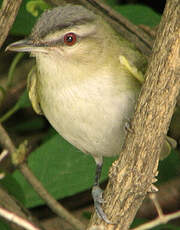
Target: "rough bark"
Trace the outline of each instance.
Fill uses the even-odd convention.
[[[177,68],[177,61],[179,53],[180,41],[180,0],[167,0],[166,6],[162,18],[157,34],[157,36],[153,47],[153,51],[146,74],[146,80],[142,89],[141,94],[136,109],[135,115],[132,124],[132,128],[133,132],[129,132],[123,149],[118,160],[113,165],[110,171],[109,176],[110,179],[106,190],[104,196],[106,202],[103,206],[104,210],[111,221],[116,224],[112,225],[108,225],[98,218],[96,214],[92,218],[88,229],[95,225],[101,225],[101,227],[110,230],[119,229],[123,230],[128,229],[135,215],[152,184],[155,180],[159,159],[159,154],[168,129],[169,123],[173,113],[176,102],[176,98],[180,88],[180,76],[178,76],[179,66]]]
[[[17,14],[22,1],[23,0],[15,0],[17,1],[11,0],[4,0],[1,7],[0,12],[0,32],[1,30],[0,37],[0,47],[1,47],[8,34],[8,33],[12,26]]]

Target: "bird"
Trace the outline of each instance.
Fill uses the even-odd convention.
[[[92,196],[94,200],[94,206],[99,216],[107,223],[111,222],[101,207],[103,202],[103,192],[100,187],[99,183],[104,157],[109,157],[121,154],[121,150],[129,128],[129,123],[134,113],[135,107],[140,90],[144,80],[144,76],[147,66],[147,59],[136,48],[133,44],[121,37],[103,17],[94,13],[81,5],[66,4],[46,11],[41,15],[28,38],[13,43],[8,46],[6,50],[18,52],[29,52],[36,60],[36,64],[29,73],[27,87],[32,105],[37,114],[43,114],[59,134],[64,137],[67,141],[86,154],[90,154],[94,158],[96,165],[95,181],[92,190]]]

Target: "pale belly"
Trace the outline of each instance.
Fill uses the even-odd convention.
[[[133,114],[136,97],[133,92],[129,91],[121,92],[114,94],[109,91],[113,90],[102,86],[96,87],[92,84],[87,84],[86,86],[78,87],[75,86],[71,87],[59,87],[59,90],[53,90],[53,85],[44,91],[41,87],[39,98],[40,96],[40,101],[41,107],[46,117],[59,134],[63,136],[66,140],[85,153],[89,153],[96,157],[97,156],[111,156],[116,155],[120,152],[125,139],[126,133],[125,125]]]

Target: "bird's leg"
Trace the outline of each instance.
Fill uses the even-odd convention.
[[[102,170],[103,162],[99,164],[98,162],[96,165],[96,170],[95,177],[94,186],[99,186],[99,182],[101,175]]]
[[[92,190],[92,195],[94,202],[94,206],[97,213],[99,217],[103,219],[106,223],[111,223],[108,219],[101,206],[101,205],[104,201],[102,196],[103,192],[104,191],[100,188],[99,183],[100,178],[102,169],[103,162],[102,158],[95,158],[96,164],[96,169],[95,180]]]

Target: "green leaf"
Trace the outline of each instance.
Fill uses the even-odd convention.
[[[13,130],[17,132],[26,132],[33,131],[37,130],[36,131],[44,128],[44,124],[45,124],[44,118],[41,117],[43,116],[36,116],[36,117],[30,120],[26,121],[21,121],[23,122],[16,124],[17,125],[13,126]]]
[[[31,106],[31,102],[30,102],[27,90],[25,90],[21,96],[19,98],[17,104],[16,102],[16,107],[17,105],[18,109],[22,108],[26,108]]]
[[[164,230],[165,228],[169,230],[180,230],[180,227],[172,224],[166,223],[168,224],[162,225],[161,224],[161,228],[158,229]]]
[[[159,169],[158,182],[156,183],[160,184],[161,183],[166,182],[171,179],[177,177],[179,175],[179,171],[180,159],[179,153],[174,150],[172,150],[171,154],[165,159],[159,163]]]
[[[11,34],[16,35],[24,35],[22,36],[28,35],[30,34],[33,27],[37,19],[37,17],[33,16],[32,12],[37,15],[37,12],[35,13],[36,9],[38,12],[38,16],[42,14],[41,13],[45,10],[44,9],[50,8],[49,7],[46,3],[41,0],[34,1],[24,0],[23,0],[19,11],[15,21],[11,30]],[[28,11],[27,12],[26,5],[28,9]],[[0,0],[1,3],[3,1],[1,0]]]
[[[82,153],[63,139],[63,138],[58,135],[54,135],[52,138],[42,145],[31,154],[28,160],[29,166],[45,187],[56,199],[58,199],[73,195],[82,191],[88,189],[92,186],[94,179],[95,169],[95,165],[94,161],[91,156],[86,155]],[[25,180],[18,170],[16,171],[13,176],[19,183],[24,192],[25,198],[25,203],[24,201],[26,207],[33,207],[44,203]],[[105,160],[102,175],[101,182],[107,178],[107,172],[109,167],[114,159],[110,158]],[[16,195],[16,191],[14,189],[14,195]]]
[[[169,230],[176,230],[180,229],[176,226],[168,223],[166,224],[162,224],[157,226],[151,229],[154,230],[166,230],[164,229]],[[149,220],[148,220],[144,218],[143,219],[141,218],[135,218],[131,226],[131,228],[133,228],[141,226],[143,224],[148,223]]]
[[[166,230],[164,229],[169,230],[176,230],[180,229],[176,226],[171,224],[166,223],[168,224],[162,224],[157,226],[153,228],[150,229],[155,230]],[[148,223],[149,220],[140,218],[135,218],[131,226],[131,228],[133,228],[141,226],[143,224]]]
[[[152,9],[144,5],[134,4],[128,4],[126,5],[114,6],[113,8],[120,13],[125,17],[127,18],[133,23],[137,25],[142,24],[152,27],[153,27],[159,24],[161,16]]]
[[[169,230],[176,230],[180,229],[179,227],[171,224],[166,223],[168,224],[162,224],[157,226],[151,229],[154,230],[166,230],[164,229]]]
[[[25,90],[23,94],[20,97],[16,104],[7,112],[1,117],[0,118],[0,122],[4,122],[8,119],[16,112],[20,109],[22,108],[26,108],[31,106],[31,105],[28,95],[27,90]]]
[[[3,230],[11,230],[10,226],[6,223],[2,220],[4,219],[0,220],[0,229]]]
[[[112,7],[118,4],[118,0],[106,0],[105,3]]]
[[[43,138],[42,139],[43,144],[44,143],[55,135],[57,135],[58,134],[54,128],[50,127]]]
[[[131,228],[134,228],[139,226],[145,223],[146,221],[147,223],[147,219],[143,218],[135,218],[131,226]]]
[[[21,35],[26,36],[24,35],[29,35],[37,19],[36,17],[32,16],[33,15],[26,11],[26,4],[30,1],[28,0],[23,0],[17,16],[15,21],[11,30],[11,34],[16,35]]]
[[[14,190],[16,195],[17,196],[15,196],[17,200],[25,202],[23,201],[25,201],[24,192],[21,187],[19,183],[11,174],[7,174],[0,182],[0,184],[4,186],[9,193],[10,194],[14,195]]]
[[[26,5],[26,7],[27,11],[33,15],[35,17],[37,17],[39,15],[40,11],[43,11],[51,7],[49,6],[51,5],[49,5],[45,2],[42,0],[29,0]]]

